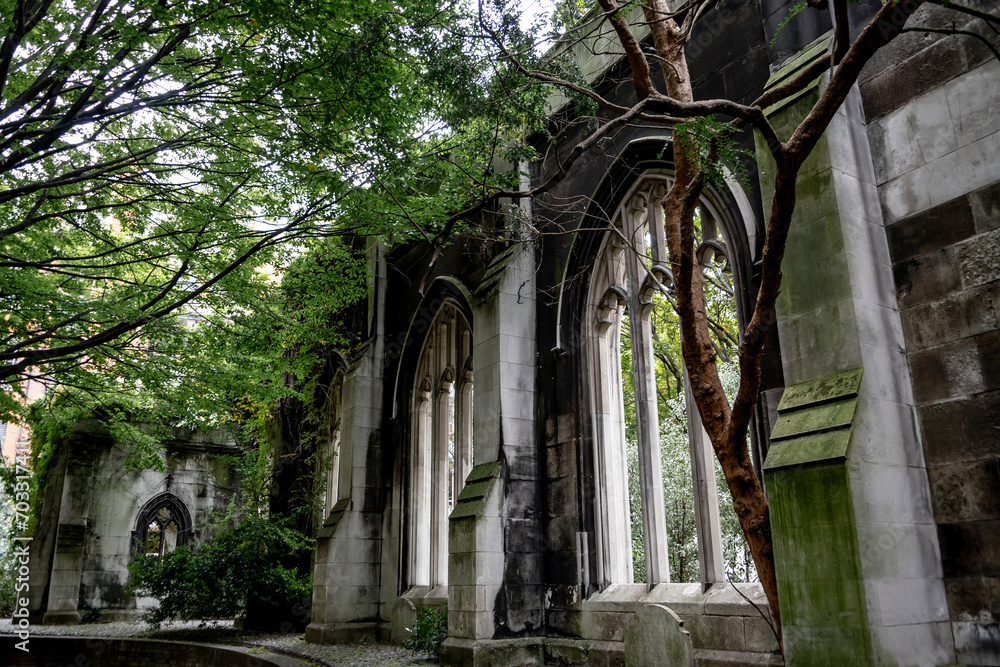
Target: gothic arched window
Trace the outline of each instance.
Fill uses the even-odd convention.
[[[632,187],[614,215],[591,272],[584,337],[594,441],[597,572],[601,584],[641,582],[648,584],[700,578],[706,584],[725,581],[734,566],[723,557],[723,537],[742,535],[724,531],[719,511],[719,489],[715,457],[692,400],[681,359],[663,353],[672,335],[679,351],[679,339],[670,302],[671,277],[665,244],[662,199],[672,180],[670,173],[649,171]],[[707,280],[715,285],[717,302],[728,301],[729,334],[735,347],[737,330],[727,244],[720,231],[721,217],[714,203],[706,196],[699,207],[700,244],[697,253]],[[737,565],[749,572],[748,553]],[[726,514],[726,526],[736,525]],[[679,419],[687,422],[673,429]]]
[[[148,502],[139,513],[133,535],[134,551],[152,557],[159,557],[188,542],[191,538],[192,528],[189,513],[181,500],[169,493],[162,493]]]
[[[411,405],[411,447],[409,461],[410,472],[407,516],[409,541],[408,584],[412,586],[447,586],[448,558],[448,516],[471,468],[472,436],[472,334],[468,321],[454,304],[446,302],[437,313],[429,327],[417,366]]]
[[[343,372],[338,372],[331,383],[326,408],[327,412],[326,421],[329,431],[329,442],[327,451],[326,494],[324,513],[324,520],[340,499],[349,495],[349,484],[341,485],[342,456],[341,445],[342,435],[343,403],[342,399],[344,379]]]

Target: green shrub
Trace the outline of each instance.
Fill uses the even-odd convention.
[[[421,651],[433,658],[438,658],[443,643],[448,634],[447,622],[448,616],[447,606],[443,603],[435,607],[424,607],[419,609],[410,635],[403,642],[403,646],[415,652]]]
[[[89,605],[85,604],[80,611],[81,611],[81,623],[85,624],[98,622],[101,618],[101,614],[100,610]]]
[[[128,566],[130,574],[128,592],[158,599],[160,605],[147,616],[150,622],[156,625],[167,619],[193,619],[235,617],[243,620],[245,627],[290,630],[303,628],[308,620],[308,608],[312,587],[310,577],[301,575],[283,563],[313,545],[312,541],[287,525],[287,521],[270,521],[260,518],[250,518],[196,547],[181,546],[159,558],[135,554]]]

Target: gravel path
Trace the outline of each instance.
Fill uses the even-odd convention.
[[[132,621],[69,626],[32,626],[31,636],[47,635],[155,639],[255,647],[305,660],[311,664],[327,667],[409,667],[434,664],[401,647],[387,644],[365,644],[319,645],[306,643],[301,634],[287,634],[234,631],[231,621],[189,621],[164,623],[157,631],[142,621]],[[10,619],[2,619],[0,623],[0,635],[11,635],[12,631]]]

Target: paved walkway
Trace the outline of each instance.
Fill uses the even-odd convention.
[[[256,647],[281,655],[291,656],[305,661],[309,664],[327,667],[407,667],[432,664],[421,656],[399,646],[383,644],[316,645],[306,643],[301,634],[285,634],[234,631],[231,621],[211,621],[207,622],[189,621],[164,623],[157,631],[140,621],[71,625],[69,626],[31,626],[31,636],[50,635],[119,638],[139,638]],[[0,623],[0,635],[12,635],[10,619],[2,619]]]

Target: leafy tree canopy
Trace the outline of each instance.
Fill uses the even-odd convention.
[[[164,387],[181,392],[187,416],[218,417],[205,400],[234,390],[218,387],[221,378],[246,379],[248,368],[277,370],[272,352],[299,344],[295,355],[316,345],[300,340],[356,296],[363,276],[357,254],[364,244],[337,242],[335,238],[378,235],[392,242],[417,236],[439,245],[490,183],[510,183],[516,176],[491,173],[525,107],[510,100],[523,95],[489,73],[486,53],[474,45],[475,21],[451,1],[394,3],[285,0],[182,2],[17,0],[0,11],[0,295],[6,325],[0,335],[0,381],[6,382],[2,410],[9,417],[26,377],[90,391]],[[302,252],[316,264],[307,270],[303,261],[277,292],[275,278]],[[507,101],[492,117],[478,112],[500,95]],[[266,349],[272,362],[248,364],[247,356]],[[249,336],[253,343],[236,347],[235,338]]]

